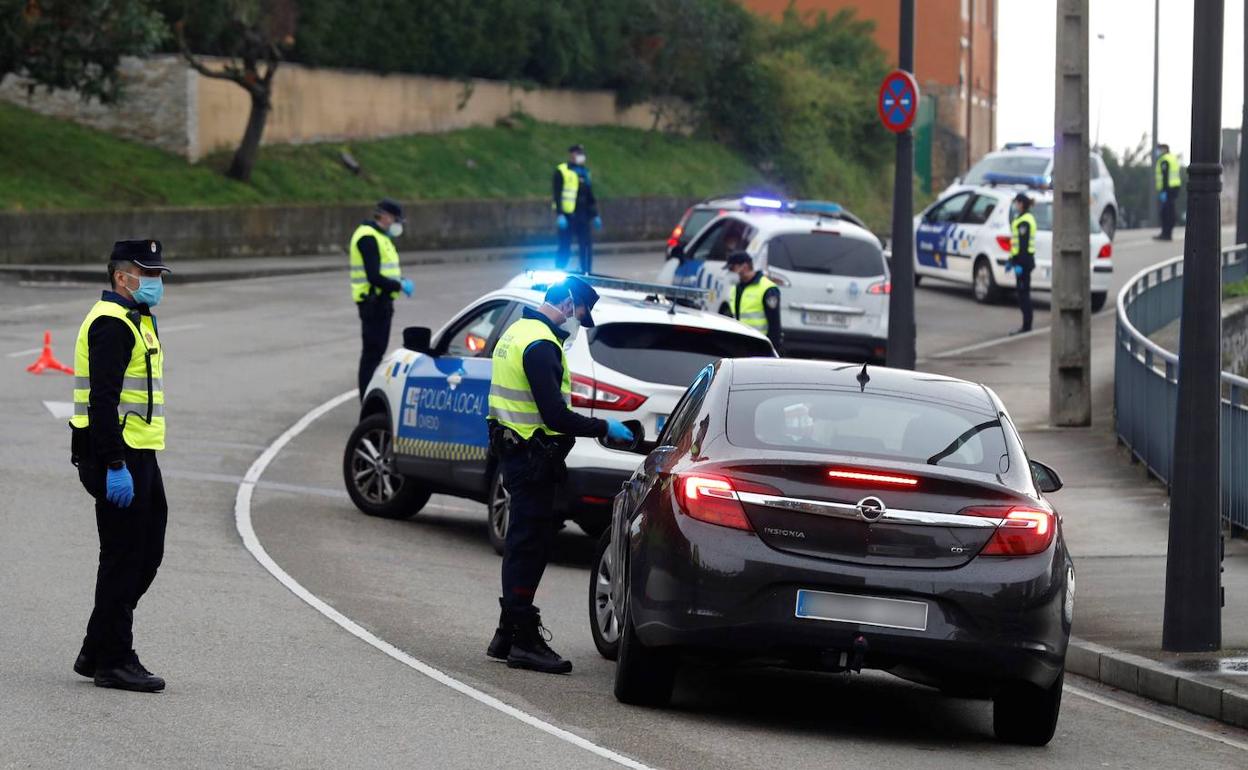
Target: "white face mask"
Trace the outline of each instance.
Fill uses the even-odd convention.
[[[400,237],[403,232],[403,224],[396,221],[387,227],[387,232],[390,237],[395,238]]]
[[[584,165],[586,161],[586,156],[583,154],[577,154],[573,156],[573,160],[574,164],[579,165]]]

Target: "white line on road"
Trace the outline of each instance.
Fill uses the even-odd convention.
[[[997,346],[1009,342],[1026,339],[1051,332],[1051,326],[1044,326],[1020,334],[1003,336],[961,347],[936,353],[929,356],[921,356],[920,359],[929,360],[935,360],[953,357],[967,353]],[[1114,314],[1116,310],[1114,305],[1090,316],[1093,322],[1102,317]]]
[[[1244,751],[1248,751],[1248,744],[1218,733],[1189,725],[1115,700],[1067,683],[1063,686],[1065,691],[1100,704],[1126,712],[1144,719],[1208,739],[1213,740]]]
[[[476,701],[555,737],[620,765],[638,770],[651,770],[647,766],[516,708],[421,661],[371,633],[335,609],[305,588],[275,562],[259,541],[251,521],[251,501],[253,492],[264,472],[284,447],[305,430],[317,419],[339,405],[357,397],[359,391],[353,390],[335,397],[309,411],[265,449],[249,468],[238,488],[235,506],[236,527],[247,549],[267,571],[299,598],[350,633],[395,660]]]
[[[42,346],[14,352],[6,354],[6,358],[12,358],[35,354],[42,352]]]

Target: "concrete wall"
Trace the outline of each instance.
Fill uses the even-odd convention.
[[[1223,370],[1248,378],[1248,299],[1241,298],[1224,302],[1223,306],[1222,333]]]
[[[351,231],[371,212],[370,204],[166,209],[101,212],[0,213],[0,264],[49,264],[103,261],[115,239],[152,237],[161,240],[171,259],[344,253]],[[400,246],[403,250],[523,245],[553,241],[554,227],[548,200],[525,201],[455,201],[404,203],[407,220]],[[655,240],[665,238],[691,201],[683,198],[626,198],[603,201],[600,205],[606,226],[597,236],[600,240]]]
[[[267,144],[363,139],[409,134],[444,132],[467,127],[493,125],[500,118],[520,111],[540,121],[566,125],[615,125],[649,129],[655,124],[655,104],[645,103],[618,110],[613,92],[558,89],[524,89],[505,82],[475,79],[462,81],[410,75],[386,75],[283,64],[275,77],[273,103],[263,140]],[[166,55],[144,59],[124,58],[119,70],[125,94],[120,104],[109,106],[82,100],[76,92],[36,90],[32,95],[24,82],[12,75],[0,82],[0,98],[41,113],[70,120],[182,155],[193,162],[212,152],[236,148],[243,132],[251,104],[245,91],[233,83],[199,76],[177,56]],[[688,112],[679,104],[665,103],[660,128],[680,129],[688,123]]]

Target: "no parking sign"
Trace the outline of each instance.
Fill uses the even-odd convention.
[[[917,83],[909,72],[898,69],[886,76],[879,89],[877,109],[882,122],[889,131],[900,134],[910,128],[916,118],[919,100],[919,91]]]

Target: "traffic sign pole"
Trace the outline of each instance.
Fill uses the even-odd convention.
[[[884,126],[896,134],[896,150],[892,224],[892,261],[887,360],[889,367],[912,369],[916,366],[915,280],[913,248],[913,136],[911,128],[917,114],[919,97],[918,87],[911,73],[914,67],[914,29],[915,7],[914,0],[900,0],[899,69],[887,76],[880,88],[877,107]]]

